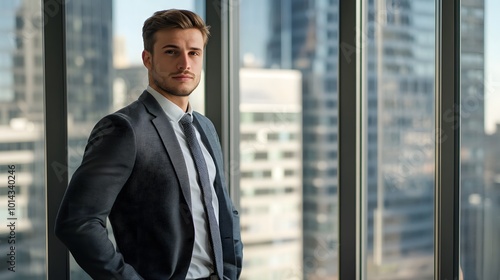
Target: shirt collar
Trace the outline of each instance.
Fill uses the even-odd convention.
[[[174,103],[162,95],[157,91],[150,86],[148,84],[147,89],[147,91],[155,98],[169,119],[170,120],[175,122],[179,122],[180,119],[187,113],[191,116],[191,121],[192,119],[192,108],[190,104],[188,104],[187,112],[185,112],[178,106]]]

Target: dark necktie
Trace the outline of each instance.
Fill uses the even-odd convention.
[[[223,262],[222,247],[219,229],[212,204],[212,186],[210,182],[207,166],[200,146],[197,140],[195,130],[192,124],[192,118],[189,114],[185,114],[179,122],[182,127],[197,170],[199,182],[201,189],[203,199],[202,199],[209,226],[209,234],[213,251],[215,271],[220,279],[223,279]]]

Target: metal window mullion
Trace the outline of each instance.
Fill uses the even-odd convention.
[[[42,0],[42,14],[44,18],[43,32],[44,52],[44,75],[45,79],[44,90],[45,141],[46,209],[46,259],[47,279],[69,279],[69,254],[67,249],[57,238],[54,233],[54,228],[57,212],[67,186],[68,179],[67,166],[67,117],[66,62],[65,27],[65,1]]]
[[[208,0],[205,2],[206,8],[206,22],[210,27],[211,36],[206,49],[205,80],[205,114],[213,123],[220,136],[228,184],[231,197],[235,206],[239,209],[239,178],[237,170],[239,170],[239,59],[239,0]]]
[[[359,50],[360,42],[360,11],[361,1],[341,0],[339,4],[339,72],[338,80],[339,104],[338,108],[339,116],[338,120],[339,134],[338,152],[339,180],[338,194],[339,212],[339,280],[346,280],[361,279],[361,230],[361,222],[360,176],[361,172],[360,147],[361,126],[360,77],[360,59],[361,54]]]
[[[435,279],[459,279],[459,249],[460,179],[459,173],[460,167],[459,153],[460,147],[460,46],[460,1],[448,0],[438,0],[436,7],[436,140],[435,211]]]
[[[233,5],[229,11],[228,50],[229,60],[227,82],[228,84],[227,101],[228,106],[225,108],[229,116],[228,123],[227,135],[229,147],[229,155],[226,161],[226,166],[230,189],[230,194],[236,208],[239,209],[240,199],[240,178],[239,173],[240,161],[240,86],[239,82],[240,76],[240,65],[239,61],[240,55],[240,40],[239,36],[240,26],[240,13],[241,1],[237,0],[238,5]]]

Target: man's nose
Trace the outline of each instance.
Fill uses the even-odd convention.
[[[189,59],[189,55],[187,53],[179,55],[178,64],[177,66],[179,70],[188,70],[191,68]]]

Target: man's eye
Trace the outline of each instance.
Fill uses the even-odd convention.
[[[172,55],[176,53],[174,50],[166,50],[165,53],[167,54],[171,54]]]
[[[190,54],[195,56],[199,56],[201,54],[198,52],[191,52]]]

